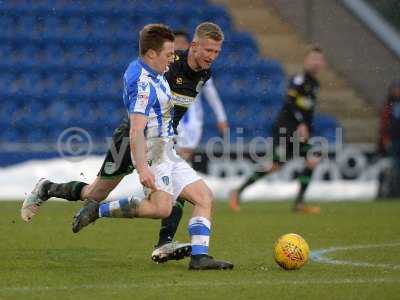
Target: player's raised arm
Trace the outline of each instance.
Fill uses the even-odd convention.
[[[217,119],[218,127],[218,128],[222,134],[224,134],[228,128],[228,124],[226,115],[224,107],[220,98],[217,90],[211,77],[205,84],[202,90],[203,93],[205,97],[213,111]]]

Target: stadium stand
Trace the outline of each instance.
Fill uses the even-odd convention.
[[[205,0],[173,1],[152,0],[142,1],[95,1],[89,2],[54,0],[33,2],[27,1],[0,1],[0,14],[0,97],[3,101],[0,110],[0,143],[56,143],[58,135],[65,129],[72,126],[78,126],[88,130],[95,142],[105,142],[105,138],[110,135],[125,113],[121,98],[121,77],[127,65],[137,54],[137,32],[144,24],[154,22],[166,23],[175,29],[184,29],[192,32],[197,24],[203,21],[214,21],[222,27],[226,35],[226,42],[220,57],[214,67],[215,81],[227,110],[229,121],[232,128],[243,127],[242,137],[247,141],[258,135],[268,136],[272,123],[285,97],[287,79],[280,63],[275,60],[262,58],[255,40],[249,33],[237,31],[232,24],[231,18],[222,6],[211,4]],[[316,134],[326,137],[330,142],[334,142],[334,129],[338,125],[336,119],[325,115],[316,115]],[[206,118],[203,141],[219,134],[211,118]],[[4,165],[21,160],[27,155],[12,158],[2,156],[0,163]],[[232,130],[234,140],[237,131]]]

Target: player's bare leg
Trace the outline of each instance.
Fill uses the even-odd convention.
[[[27,222],[31,221],[34,216],[39,213],[39,208],[44,202],[53,197],[64,199],[68,201],[75,201],[87,199],[91,199],[99,202],[106,198],[110,193],[119,183],[122,180],[123,176],[110,179],[104,179],[97,176],[93,183],[89,184],[83,182],[75,181],[60,184],[51,182],[51,181],[43,178],[39,180],[34,189],[24,200],[21,210],[21,216],[23,220]]]
[[[225,261],[219,261],[214,259],[208,255],[208,246],[210,231],[213,200],[212,193],[202,180],[199,180],[186,186],[180,195],[191,202],[194,206],[193,212],[189,224],[189,232],[192,238],[192,254],[189,269],[199,270],[212,269],[229,269],[233,268],[233,264]],[[104,203],[100,207],[96,201],[90,201],[76,214],[73,226],[73,231],[78,232],[84,227],[95,221],[100,217],[125,218],[143,217],[146,218],[165,218],[169,216],[172,208],[172,202],[171,195],[163,191],[156,191],[149,195],[149,197],[141,201],[133,197],[125,199]]]
[[[103,178],[99,176],[97,176],[93,183],[92,183],[88,185],[84,186],[81,192],[81,198],[82,200],[87,199],[91,199],[100,202],[107,198],[110,193],[116,188],[123,178],[123,176],[121,176],[115,177],[111,179],[107,178]]]
[[[183,209],[185,200],[183,198],[179,197],[176,202],[172,209],[170,216],[161,220],[161,228],[159,232],[159,239],[151,254],[151,258],[154,262],[159,263],[163,263],[169,260],[178,260],[183,259],[191,255],[191,243],[180,243],[173,240],[183,214]]]
[[[89,200],[85,204],[75,215],[72,229],[75,234],[91,223],[95,222],[99,218],[141,218],[160,219],[168,217],[170,215],[172,208],[172,202],[171,195],[163,191],[155,191],[143,200],[133,197],[126,198],[119,200],[112,201],[104,203],[100,206],[97,201]]]
[[[151,255],[152,260],[157,263],[163,263],[169,260],[178,260],[183,259],[191,255],[191,243],[180,243],[172,240],[175,234],[180,220],[182,216],[184,202],[184,198],[178,198],[173,208],[170,216],[162,220],[162,226],[160,230],[159,236],[159,240],[153,251]],[[178,154],[180,157],[189,162],[193,156],[194,150],[193,148],[187,148],[179,147]]]
[[[262,170],[256,170],[239,188],[231,191],[229,199],[229,205],[232,210],[236,212],[240,212],[240,198],[241,194],[246,188],[265,176],[280,169],[281,165],[279,163],[275,162],[271,165],[265,165]]]
[[[194,208],[192,213],[192,217],[189,221],[189,225],[188,230],[191,237],[191,243],[192,247],[191,260],[189,266],[189,270],[210,270],[208,269],[218,270],[233,269],[233,264],[229,262],[220,260],[216,260],[212,257],[208,255],[208,248],[210,235],[212,208],[213,210],[213,196],[211,191],[203,180],[197,180],[184,188],[180,195],[194,205]]]
[[[229,207],[235,212],[240,212],[240,205],[239,194],[238,190],[233,190],[230,192],[229,201]]]

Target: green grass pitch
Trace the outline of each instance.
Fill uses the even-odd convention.
[[[47,202],[37,217],[29,224],[22,223],[19,216],[20,202],[0,202],[0,299],[178,299],[390,299],[399,299],[400,291],[400,201],[384,201],[371,203],[329,203],[321,205],[321,215],[295,215],[290,211],[291,203],[251,203],[244,205],[241,214],[231,213],[225,203],[218,203],[215,210],[210,249],[210,254],[234,262],[236,267],[231,271],[211,271],[195,272],[187,270],[187,260],[157,265],[150,260],[150,254],[158,233],[159,220],[99,220],[78,234],[72,234],[71,227],[72,216],[81,203]],[[299,233],[307,240],[312,250],[344,247],[322,254],[323,262],[311,261],[299,271],[285,271],[277,266],[272,257],[272,245],[279,235],[291,232]],[[188,204],[177,237],[178,241],[187,241],[186,227],[190,209]]]

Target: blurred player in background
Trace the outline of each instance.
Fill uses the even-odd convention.
[[[264,176],[280,169],[285,162],[294,158],[296,146],[293,142],[293,138],[297,137],[299,149],[298,154],[305,159],[305,166],[298,178],[300,182],[300,188],[296,197],[294,207],[294,212],[319,213],[320,209],[316,206],[306,206],[304,203],[304,196],[311,179],[313,171],[320,160],[319,155],[307,155],[312,146],[308,143],[312,130],[312,125],[317,96],[319,89],[319,83],[317,76],[325,65],[325,59],[322,50],[317,47],[313,47],[306,56],[304,62],[304,69],[303,73],[294,75],[290,80],[289,85],[287,99],[276,120],[273,127],[273,162],[272,166],[267,166],[261,170],[256,170],[238,189],[231,192],[230,197],[230,208],[235,211],[240,211],[240,197],[242,192],[248,187]],[[279,142],[282,137],[285,142],[283,145]]]
[[[61,198],[69,201],[92,200],[86,203],[100,202],[106,199],[111,192],[125,176],[133,172],[134,168],[131,159],[129,141],[130,124],[126,119],[114,132],[112,146],[107,153],[105,160],[95,180],[90,184],[78,181],[57,184],[45,179],[41,179],[33,190],[24,201],[21,211],[22,220],[29,221],[38,213],[40,205],[52,197]],[[224,35],[218,25],[208,22],[204,22],[197,27],[193,40],[188,51],[176,51],[173,64],[169,65],[169,70],[165,75],[171,89],[174,104],[172,129],[176,135],[179,122],[189,107],[194,101],[200,89],[210,77],[210,68],[212,63],[219,55]],[[172,241],[182,215],[182,200],[178,199],[172,209],[171,215],[162,221],[162,226],[159,241],[152,255],[153,261],[162,262],[172,259],[181,259],[191,254],[191,244],[177,244]],[[87,225],[82,223],[73,229],[78,232],[82,226]]]
[[[181,157],[190,162],[190,160],[201,139],[203,127],[203,116],[202,95],[207,100],[214,113],[217,120],[217,125],[220,132],[223,135],[228,131],[228,125],[226,115],[224,108],[214,84],[214,83],[211,77],[204,85],[193,104],[189,108],[180,122],[178,128],[178,152]],[[175,50],[186,51],[190,46],[190,39],[188,34],[184,31],[175,31]]]

